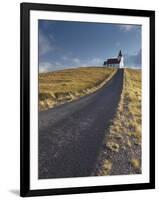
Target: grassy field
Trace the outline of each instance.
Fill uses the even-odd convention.
[[[72,69],[68,69],[54,72],[42,73],[39,74],[39,109],[41,110],[45,110],[49,108],[55,107],[57,105],[74,100],[80,97],[93,92],[95,91],[104,85],[113,75],[116,71],[116,69],[107,68],[101,67],[80,67],[82,68]]]
[[[116,115],[112,122],[110,127],[106,132],[106,136],[103,145],[94,174],[95,175],[109,175],[132,174],[136,174],[141,173],[141,70],[125,69],[124,72],[124,79],[123,90],[121,96],[121,98]]]

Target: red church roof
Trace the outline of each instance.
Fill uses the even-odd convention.
[[[112,59],[108,59],[106,62],[106,64],[119,64],[120,63],[120,59],[116,58],[110,58]]]

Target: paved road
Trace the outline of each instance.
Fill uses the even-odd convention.
[[[39,178],[58,178],[75,177],[90,176],[95,166],[101,145],[105,135],[106,128],[108,128],[109,124],[116,112],[117,106],[119,102],[122,89],[123,81],[123,70],[119,69],[112,79],[104,86],[96,92],[81,98],[75,101],[61,105],[55,108],[40,112],[39,115]]]

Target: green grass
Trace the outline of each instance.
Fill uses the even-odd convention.
[[[39,74],[39,109],[41,110],[45,110],[47,109],[66,102],[71,101],[87,94],[91,93],[95,91],[101,86],[102,86],[103,81],[105,83],[116,71],[116,69],[107,68],[103,67],[83,67],[74,69],[69,69],[53,72],[43,73]]]

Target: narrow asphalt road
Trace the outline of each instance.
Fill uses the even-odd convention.
[[[75,101],[61,105],[55,108],[40,112],[39,115],[39,156],[38,160],[39,168],[39,179],[50,178],[56,178],[77,177],[90,176],[95,166],[101,145],[105,135],[106,128],[108,128],[111,120],[112,120],[116,112],[117,108],[119,102],[123,84],[123,70],[120,68],[110,81],[104,86],[96,92],[81,98]]]

